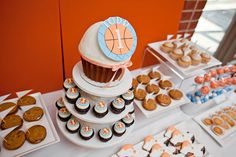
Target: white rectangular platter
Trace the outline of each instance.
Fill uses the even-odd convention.
[[[210,127],[205,125],[202,121],[202,119],[206,118],[223,108],[232,106],[233,104],[233,102],[231,101],[226,101],[214,107],[209,110],[206,111],[195,117],[194,118],[195,121],[211,136],[220,146],[224,147],[228,145],[234,141],[235,141],[236,137],[236,123],[234,120],[235,124],[235,126],[234,126],[227,130],[224,129],[224,134],[220,136],[218,136],[212,132],[211,128]]]
[[[157,42],[148,44],[149,48],[150,47],[162,56],[170,63],[171,63],[171,65],[177,69],[185,75],[188,76],[199,71],[206,69],[210,67],[217,66],[215,65],[219,65],[222,63],[214,57],[212,55],[212,57],[211,61],[207,64],[202,64],[202,63],[196,66],[191,66],[187,68],[180,67],[177,63],[176,61],[171,58],[170,58],[168,54],[160,50],[160,46],[165,42],[167,41],[159,41],[161,42]],[[173,41],[175,40],[171,40],[169,41]]]
[[[42,98],[41,93],[35,93],[30,95],[31,96],[33,96],[36,100],[36,104],[27,106],[28,107],[22,107],[22,111],[18,109],[18,111],[19,112],[15,113],[22,117],[23,114],[26,110],[35,106],[40,107],[43,109],[44,113],[43,117],[38,121],[32,122],[27,122],[24,120],[22,128],[19,130],[26,132],[29,127],[36,125],[41,125],[45,127],[47,132],[47,136],[46,137],[41,143],[35,144],[31,144],[26,140],[24,144],[19,148],[15,150],[6,150],[2,144],[2,140],[0,144],[1,148],[0,156],[3,157],[17,157],[22,156],[26,154],[37,150],[48,146],[59,142],[61,140],[60,139],[52,122],[50,115],[44,102]],[[1,137],[5,137],[12,129],[12,128],[6,130],[0,131],[0,135]],[[12,99],[5,101],[8,102],[12,102],[16,103],[17,102],[17,98],[13,99]]]
[[[142,101],[140,101],[136,99],[134,99],[134,102],[146,117],[149,118],[156,115],[159,115],[166,112],[176,108],[180,106],[190,102],[190,101],[186,96],[184,92],[182,90],[183,96],[180,100],[175,100],[171,99],[171,104],[168,106],[164,107],[160,105],[157,105],[157,108],[155,110],[151,111],[145,110],[142,105]],[[170,80],[170,77],[168,76],[166,76],[159,71],[161,70],[157,70],[161,67],[157,66],[152,68],[143,70],[138,73],[134,74],[133,76],[135,79],[138,75],[143,74],[148,74],[152,69],[155,70],[156,70],[161,73],[161,79]],[[167,90],[164,90],[160,88],[160,90],[158,94],[168,94]],[[146,85],[139,84],[138,87],[138,88],[145,89],[145,87]],[[149,97],[155,99],[155,97],[156,95],[149,94]],[[151,82],[156,84],[159,82],[155,81],[157,82]],[[172,88],[176,88],[178,87],[174,87]]]

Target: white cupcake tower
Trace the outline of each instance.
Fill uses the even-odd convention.
[[[73,134],[67,131],[65,126],[67,122],[62,122],[56,114],[56,121],[60,130],[65,137],[70,141],[77,145],[89,148],[104,148],[113,146],[121,142],[129,136],[133,129],[133,125],[126,127],[126,133],[119,137],[113,135],[112,139],[106,142],[101,142],[98,136],[98,131],[104,127],[108,127],[112,130],[113,124],[123,118],[131,111],[133,107],[133,103],[127,106],[123,112],[119,114],[115,114],[111,111],[109,106],[110,102],[114,100],[117,97],[123,94],[128,91],[131,86],[132,82],[132,76],[129,70],[125,69],[124,75],[117,86],[112,87],[108,88],[98,87],[91,84],[84,80],[81,76],[83,72],[81,61],[74,66],[72,73],[73,73],[73,80],[80,90],[81,96],[89,99],[91,107],[89,111],[85,114],[79,114],[75,109],[73,104],[68,103],[65,97],[65,93],[63,96],[65,106],[70,113],[79,120],[81,126],[88,125],[94,129],[94,136],[89,140],[84,140],[80,137],[78,133]],[[102,118],[98,118],[94,116],[93,109],[93,105],[100,101],[105,101],[108,105],[108,114]]]

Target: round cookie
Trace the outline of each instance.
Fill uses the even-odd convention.
[[[17,112],[18,110],[17,104],[16,104],[12,102],[6,102],[1,104],[0,105],[0,112],[4,111],[12,107],[13,107],[8,114],[12,114]]]
[[[159,105],[166,107],[164,106],[169,106],[171,103],[171,99],[168,95],[162,94],[160,94],[156,96],[156,100],[158,104],[161,104]]]
[[[171,88],[172,87],[172,83],[168,80],[163,80],[159,81],[159,86],[163,89]]]
[[[213,126],[211,129],[213,132],[214,133],[218,136],[225,134],[224,133],[223,129],[217,126]]]
[[[156,84],[148,84],[146,87],[146,91],[149,93],[154,93],[155,94],[159,93],[160,89]]]
[[[144,100],[142,105],[144,109],[149,110],[147,111],[152,111],[156,109],[157,108],[156,101],[152,99],[147,99],[149,100]]]
[[[44,114],[44,112],[42,108],[38,107],[32,107],[32,108],[24,112],[23,116],[24,120],[29,121],[27,122],[37,121],[41,119]]]
[[[139,75],[137,78],[138,82],[142,84],[148,84],[150,82],[150,78],[146,75]]]
[[[134,91],[134,95],[137,100],[141,100],[141,101],[145,99],[146,95],[146,91],[142,89],[135,89]]]
[[[161,74],[159,72],[155,71],[152,71],[148,73],[148,76],[152,79],[160,80],[161,78]]]
[[[40,125],[36,125],[34,126],[33,126],[27,130],[26,137],[27,141],[33,144],[36,144],[42,142],[45,138],[47,134],[46,129],[44,126]]]
[[[25,140],[26,136],[25,138],[25,133],[21,130],[14,130],[8,134],[4,139],[6,139],[3,142],[3,146],[8,150],[15,150],[19,148],[24,144]]]
[[[24,96],[18,100],[17,103],[18,106],[24,106],[36,104],[36,99],[34,97],[30,96]]]
[[[22,118],[18,115],[12,114],[7,116],[2,120],[1,124],[1,128],[2,130],[17,126],[20,126],[18,127],[22,126],[23,122]]]
[[[183,97],[183,93],[179,90],[175,89],[173,89],[168,92],[168,93],[171,98],[175,100],[179,100]]]
[[[206,125],[209,126],[213,124],[213,121],[209,118],[205,118],[201,121]]]

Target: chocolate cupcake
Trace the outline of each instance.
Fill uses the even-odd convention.
[[[87,140],[91,139],[94,135],[94,131],[91,127],[87,126],[83,126],[80,130],[79,133],[80,137],[85,140]]]
[[[76,86],[72,78],[68,78],[64,81],[63,86],[66,91],[70,88],[75,87],[76,87]]]
[[[98,133],[99,138],[102,142],[106,142],[110,140],[112,138],[113,134],[110,128],[102,128],[104,129],[100,129]]]
[[[125,105],[128,105],[132,103],[134,99],[134,95],[132,91],[130,90],[127,91],[127,92],[122,95],[121,96],[122,100],[123,98],[125,102]]]
[[[106,104],[102,101],[100,102],[98,102],[98,103],[94,105],[93,110],[94,113],[96,117],[101,118],[105,116],[108,112],[108,108]]]
[[[78,88],[71,87],[73,88],[69,88],[66,93],[66,96],[65,96],[68,102],[72,104],[75,104],[77,100],[80,96],[80,94]]]
[[[111,111],[116,114],[118,114],[125,110],[125,101],[121,98],[116,98],[116,99],[112,101],[111,106]]]
[[[80,128],[80,124],[78,120],[77,119],[73,117],[74,118],[70,118],[67,122],[66,124],[66,128],[70,133],[74,133],[78,132],[79,128]]]
[[[124,123],[120,121],[119,121],[115,123],[112,128],[113,132],[114,135],[119,137],[123,135],[126,131],[126,128]]]
[[[74,106],[77,112],[81,114],[85,114],[89,111],[90,107],[90,104],[88,99],[83,97],[82,97],[77,100],[75,105]]]
[[[64,102],[61,96],[56,102],[55,104],[58,110],[64,107],[65,107]]]
[[[68,110],[64,107],[62,108],[58,111],[58,117],[59,117],[61,121],[65,122],[69,120],[71,116],[71,114],[72,113],[68,112]]]
[[[128,114],[123,118],[122,119],[121,121],[125,124],[126,128],[127,127],[131,126],[134,122],[134,117],[133,119],[132,115]]]
[[[133,104],[131,107],[131,111],[130,109],[129,114],[131,114],[132,115],[135,111]]]

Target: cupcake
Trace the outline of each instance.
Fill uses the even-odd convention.
[[[115,123],[112,128],[114,135],[119,137],[123,135],[126,131],[126,128],[124,123],[120,121],[119,121]]]
[[[94,105],[93,110],[94,113],[96,117],[101,118],[105,116],[108,112],[108,108],[106,104],[102,101],[100,102],[98,102],[98,103]]]
[[[65,107],[64,102],[61,96],[56,102],[56,106],[58,110],[64,107]]]
[[[182,68],[187,68],[188,67],[192,64],[191,59],[191,57],[189,56],[184,56],[180,58],[179,58],[177,62],[179,66],[184,67]]]
[[[71,114],[72,113],[68,112],[68,110],[64,107],[62,108],[58,111],[58,117],[59,117],[61,121],[65,122],[69,120],[71,116]]]
[[[71,87],[73,88],[69,88],[66,93],[66,96],[65,96],[68,102],[72,104],[75,104],[77,100],[80,96],[80,94],[78,90],[78,88],[77,88]]]
[[[85,114],[89,111],[90,107],[90,104],[88,99],[83,97],[82,97],[80,98],[76,101],[76,102],[75,106],[74,106],[77,112],[81,114]]]
[[[137,41],[136,33],[130,23],[126,20],[119,17],[111,17],[104,21],[98,22],[89,27],[83,36],[80,42],[79,46],[79,50],[81,57],[83,72],[88,80],[92,80],[91,84],[92,83],[112,83],[119,80],[123,77],[125,68],[126,68],[132,65],[130,59],[136,49]],[[115,31],[118,31],[120,36],[117,36]],[[127,38],[124,43],[123,38]],[[120,27],[116,28],[117,24]],[[116,40],[119,38],[120,40]],[[115,37],[116,39],[112,38]]]
[[[63,86],[66,91],[70,88],[75,87],[76,87],[76,86],[72,78],[67,78],[64,82]]]
[[[190,54],[191,60],[191,64],[195,66],[201,63],[202,58],[200,54],[198,53],[192,53]]]
[[[177,60],[183,56],[184,56],[184,54],[182,50],[180,49],[176,49],[170,53],[169,54],[172,59]]]
[[[74,133],[78,132],[79,128],[80,128],[80,124],[78,120],[77,119],[73,117],[74,118],[70,118],[67,122],[66,124],[66,128],[70,133]]]
[[[110,128],[102,128],[104,129],[100,129],[98,133],[99,138],[102,142],[106,142],[110,140],[112,138],[113,134]]]
[[[83,126],[80,130],[79,133],[80,137],[85,140],[87,140],[91,139],[94,135],[94,131],[91,127],[87,126]]]
[[[169,42],[167,42],[163,43],[160,47],[160,51],[161,50],[164,52],[168,53],[172,52],[175,48],[175,45],[173,43]]]
[[[204,52],[202,53],[201,54],[202,59],[201,62],[207,64],[209,61],[210,63],[211,57],[212,56],[207,53]]]
[[[116,99],[112,101],[111,106],[111,111],[116,114],[118,114],[125,110],[125,101],[121,98],[116,98]]]
[[[124,99],[125,103],[125,105],[128,105],[132,103],[134,99],[134,95],[132,91],[130,90],[128,90],[125,94],[121,95],[121,98]]]
[[[133,104],[131,107],[131,111],[130,109],[129,114],[131,114],[132,115],[135,111]]]
[[[126,128],[127,127],[131,126],[134,122],[134,120],[133,116],[132,116],[129,114],[127,114],[124,118],[123,117],[121,121],[125,124]]]

